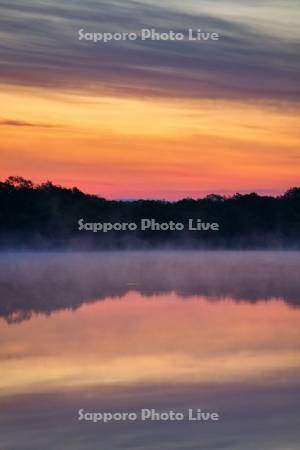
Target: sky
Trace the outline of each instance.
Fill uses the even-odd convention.
[[[299,69],[300,5],[298,0],[230,0],[186,0],[143,0],[139,1],[69,0],[0,0],[0,180],[12,175],[20,175],[39,183],[48,180],[69,187],[76,186],[82,190],[109,198],[165,198],[200,197],[212,192],[227,195],[254,191],[264,194],[281,194],[290,187],[300,185],[299,110]],[[137,32],[143,28],[154,28],[160,32],[172,30],[186,34],[189,28],[220,33],[220,40],[201,42],[187,41],[116,41],[104,44],[78,39],[78,29],[88,32]]]

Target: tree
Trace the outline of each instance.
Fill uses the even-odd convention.
[[[34,185],[32,181],[24,178],[21,176],[10,176],[5,180],[4,184],[5,184],[10,187],[16,189],[33,189],[34,187]]]
[[[300,188],[296,187],[294,187],[290,189],[283,195],[283,198],[290,199],[300,199]]]

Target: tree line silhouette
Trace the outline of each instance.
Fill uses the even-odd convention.
[[[300,187],[293,187],[281,196],[263,196],[253,193],[243,195],[238,193],[230,197],[212,194],[200,199],[187,198],[174,202],[162,200],[109,200],[95,195],[85,194],[75,187],[70,189],[55,185],[49,181],[38,185],[20,176],[10,176],[0,184],[0,248],[68,248],[73,249],[122,248],[162,248],[166,247],[199,248],[300,248]],[[188,219],[200,219],[204,222],[218,223],[220,227],[219,231],[189,231],[187,225],[183,231],[141,231],[138,227],[137,231],[112,231],[108,233],[79,231],[77,222],[82,218],[87,222],[93,223],[104,222],[139,223],[144,218],[152,218],[160,223],[172,221],[187,224]]]

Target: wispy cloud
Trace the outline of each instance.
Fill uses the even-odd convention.
[[[249,20],[245,20],[249,10],[249,1],[239,8],[240,17],[224,13],[224,4],[230,10],[232,1],[223,2],[219,16],[216,9],[204,7],[202,11],[193,1],[188,2],[186,12],[180,11],[175,1],[159,5],[155,2],[124,0],[125,1],[88,0],[84,3],[78,0],[30,1],[13,0],[9,1],[0,1],[2,11],[1,28],[0,66],[2,83],[63,89],[110,95],[179,97],[200,99],[207,98],[295,101],[300,99],[298,79],[299,63],[297,57],[300,48],[295,40],[272,32],[272,28],[266,33],[264,27],[250,15]],[[99,32],[136,31],[142,28],[153,28],[163,31],[168,30],[181,31],[191,28],[201,28],[210,31],[218,31],[222,37],[221,41],[208,43],[153,41],[115,42],[104,45],[78,41],[78,30],[83,27],[86,31]],[[265,12],[269,8],[272,13],[272,6],[268,0],[259,3]],[[292,1],[290,5],[299,10]],[[290,9],[291,18],[295,13]],[[276,3],[282,6],[280,0]]]
[[[4,119],[0,119],[0,126],[22,127],[28,127],[47,128],[57,128],[58,126],[59,125],[51,124],[39,123],[35,123],[19,120]]]

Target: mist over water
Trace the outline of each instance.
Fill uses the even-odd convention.
[[[197,296],[205,296],[210,300],[229,298],[236,302],[243,301],[249,302],[264,301],[276,298],[296,307],[300,306],[300,285],[299,280],[300,252],[265,252],[257,251],[241,252],[225,251],[205,252],[181,251],[125,252],[76,252],[62,253],[58,252],[44,253],[0,253],[0,292],[2,299],[0,307],[0,316],[10,322],[17,322],[31,317],[35,312],[48,314],[59,309],[75,309],[84,303],[111,298],[121,298],[131,291],[135,291],[148,298],[173,292],[185,300]]]
[[[1,253],[0,258],[0,362],[1,370],[0,393],[0,447],[10,450],[71,449],[79,450],[120,449],[170,450],[178,449],[297,450],[300,437],[298,422],[300,359],[300,285],[299,280],[300,252],[202,252],[154,251],[150,252],[40,253]],[[138,411],[142,408],[154,408],[160,411],[174,410],[187,412],[189,408],[218,411],[222,419],[218,423],[166,422],[145,422],[97,424],[77,421],[79,408],[89,411]]]

